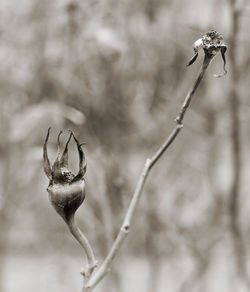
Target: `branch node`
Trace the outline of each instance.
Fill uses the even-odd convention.
[[[128,234],[130,231],[130,226],[131,225],[127,224],[123,226],[121,230],[123,231],[121,232],[125,232],[123,233]]]
[[[173,120],[178,124],[182,124],[181,123],[179,115]]]
[[[181,129],[183,127],[182,120],[184,118],[180,116],[180,113],[175,119],[174,121],[176,122],[178,126],[180,126]]]

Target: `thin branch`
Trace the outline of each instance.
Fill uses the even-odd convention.
[[[181,124],[183,120],[185,114],[191,102],[193,96],[202,79],[207,68],[212,60],[213,56],[209,55],[210,54],[205,54],[204,59],[204,63],[203,61],[202,67],[198,76],[193,86],[189,92],[188,93],[185,99],[182,107],[179,114],[176,119],[175,119],[178,124]]]
[[[201,81],[208,66],[213,58],[213,55],[209,54],[205,54],[204,61],[199,74],[194,83],[191,89],[188,93],[182,106],[179,114],[175,120],[177,124],[176,125],[169,136],[152,157],[147,159],[145,163],[144,167],[137,184],[129,206],[121,227],[119,232],[107,256],[101,266],[94,272],[92,276],[87,283],[85,288],[83,288],[83,291],[90,292],[105,276],[109,271],[114,260],[118,253],[130,230],[131,223],[142,192],[144,186],[149,173],[152,168],[160,158],[173,142],[183,127],[183,120],[186,112],[191,102],[193,96]]]
[[[90,244],[88,240],[77,226],[75,222],[75,220],[74,216],[71,216],[67,223],[68,226],[70,231],[83,248],[85,251],[87,260],[86,269],[83,273],[84,278],[86,278],[86,280],[90,277],[95,267],[97,267],[97,262],[95,258],[94,253]]]

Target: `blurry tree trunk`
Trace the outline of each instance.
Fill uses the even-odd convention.
[[[157,190],[152,187],[148,189],[150,193],[155,194],[147,197],[147,208],[145,212],[145,218],[147,227],[145,231],[146,234],[144,246],[149,266],[149,271],[147,283],[147,292],[155,291],[156,292],[160,291],[161,276],[163,268],[164,261],[168,261],[168,254],[167,250],[171,249],[171,247],[169,248],[172,244],[167,238],[162,237],[162,234],[166,233],[166,226],[163,218],[159,214],[159,206],[160,202],[157,196]]]
[[[195,290],[200,291],[196,288],[200,285],[201,286],[203,285],[201,285],[207,271],[208,266],[201,263],[200,264],[199,259],[196,264],[195,262],[195,266],[194,270],[188,278],[184,280],[184,281],[180,286],[180,288],[176,291],[178,292],[182,292],[197,291]],[[201,290],[204,291],[204,288]]]
[[[121,280],[121,276],[119,272],[115,269],[113,269],[109,276],[107,287],[108,287],[108,291],[113,292],[122,292],[123,290]]]
[[[10,183],[11,178],[10,174],[11,162],[11,145],[8,141],[8,135],[6,135],[9,131],[10,117],[8,114],[8,101],[1,100],[0,115],[0,131],[1,135],[0,146],[0,158],[1,162],[0,169],[0,173],[2,176],[0,179],[0,291],[4,291],[3,285],[4,281],[3,273],[4,269],[5,258],[7,247],[8,229],[9,231],[8,224],[9,200],[10,188],[11,184]]]
[[[230,193],[229,209],[230,219],[230,226],[235,252],[238,275],[249,284],[246,266],[246,257],[245,259],[246,252],[240,224],[240,190],[242,170],[241,155],[240,121],[239,112],[240,97],[238,89],[240,77],[240,71],[237,63],[239,27],[240,21],[240,16],[241,12],[235,0],[230,0],[231,16],[231,32],[229,48],[231,63],[231,71],[230,73],[231,77],[229,97],[229,102],[231,121],[231,144],[232,166],[232,179]]]
[[[152,256],[151,253],[148,257],[149,265],[150,271],[149,269],[149,274],[147,286],[147,291],[149,292],[153,291],[158,292],[160,288],[161,272],[162,268],[161,261],[160,257],[156,255],[155,256],[153,252]]]
[[[4,269],[5,255],[7,243],[6,236],[7,236],[6,231],[7,230],[5,220],[5,213],[6,207],[5,209],[5,204],[1,202],[0,212],[1,231],[0,236],[0,291],[4,291],[3,288],[3,284],[4,280],[3,273]],[[4,194],[1,194],[1,200],[2,202],[2,195]]]
[[[9,170],[10,166],[10,148],[4,140],[3,143],[3,149],[5,149],[2,154],[4,158],[3,159],[2,168],[3,166],[2,173],[3,173],[2,178],[2,182],[0,192],[0,226],[1,230],[0,237],[0,291],[4,291],[3,286],[4,281],[3,274],[5,260],[5,256],[7,248],[8,228],[8,224],[7,220],[8,216],[8,209],[9,195],[10,189],[9,191],[10,182],[9,184],[10,172]]]

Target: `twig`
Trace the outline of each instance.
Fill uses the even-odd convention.
[[[186,111],[190,104],[192,98],[202,79],[207,68],[214,56],[215,55],[207,54],[205,53],[204,61],[199,74],[193,85],[191,89],[188,93],[182,106],[179,114],[175,120],[177,124],[176,125],[169,136],[152,157],[147,159],[145,163],[144,167],[137,184],[129,206],[121,227],[119,232],[107,256],[102,264],[93,274],[87,283],[83,291],[90,292],[105,276],[109,271],[114,259],[118,253],[130,230],[131,223],[143,189],[145,183],[150,171],[163,154],[169,147],[173,142],[183,127],[183,121]]]
[[[91,246],[88,240],[75,223],[75,219],[74,216],[71,216],[67,223],[68,226],[71,233],[76,239],[78,241],[85,251],[87,260],[86,270],[82,273],[86,281],[88,278],[96,266],[97,268],[97,262],[95,259],[95,257]]]
[[[205,54],[204,59],[204,63],[203,61],[202,67],[198,76],[192,88],[188,93],[184,101],[183,105],[179,114],[176,119],[177,124],[181,124],[183,120],[185,113],[189,106],[191,102],[191,100],[194,94],[202,79],[207,68],[212,60],[213,56],[212,56],[209,54]]]

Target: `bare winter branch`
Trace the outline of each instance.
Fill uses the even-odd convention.
[[[177,123],[173,130],[166,140],[155,153],[152,157],[147,159],[137,184],[126,214],[119,232],[107,256],[102,264],[93,274],[83,289],[83,292],[88,292],[92,291],[95,286],[102,280],[109,271],[114,260],[118,253],[130,230],[134,214],[140,198],[144,186],[147,178],[151,169],[174,141],[182,128],[183,128],[183,121],[186,111],[190,104],[191,100],[203,77],[205,72],[216,53],[212,53],[205,48],[204,50],[205,54],[204,60],[200,72],[191,89],[188,93],[181,108],[179,115],[177,116],[175,120]]]

